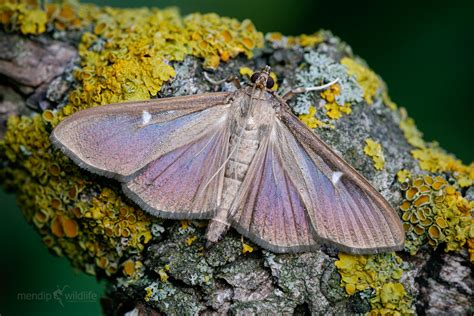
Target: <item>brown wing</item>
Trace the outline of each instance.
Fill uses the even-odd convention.
[[[229,132],[227,120],[230,104],[226,104],[230,93],[201,94],[202,95],[108,105],[78,112],[60,123],[54,130],[51,137],[52,141],[79,165],[95,173],[115,178],[124,183],[123,188],[127,195],[144,209],[155,215],[172,218],[200,218],[209,217],[216,207],[223,179],[223,171],[214,176],[224,161],[227,153]]]
[[[398,215],[380,193],[371,186],[369,182],[334,152],[310,130],[291,113],[283,112],[277,125],[279,146],[288,171],[292,174],[292,178],[301,193],[300,195],[317,237],[334,245],[346,252],[362,254],[403,249],[404,240],[404,230]]]

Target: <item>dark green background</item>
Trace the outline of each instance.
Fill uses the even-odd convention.
[[[474,157],[472,89],[474,68],[474,3],[447,1],[416,2],[412,1],[398,1],[393,5],[382,1],[354,2],[302,0],[298,1],[269,0],[201,1],[192,0],[172,1],[98,1],[94,3],[116,6],[178,6],[184,14],[197,11],[214,12],[239,19],[250,18],[261,32],[277,31],[290,35],[313,32],[321,28],[329,29],[351,45],[355,53],[361,56],[387,82],[392,99],[398,104],[407,108],[427,140],[438,140],[441,146],[454,153],[466,163],[470,163]],[[93,278],[72,270],[66,259],[53,257],[42,244],[38,236],[24,221],[12,195],[8,195],[0,191],[0,246],[2,250],[0,257],[0,316],[34,314],[54,315],[95,314],[100,313],[99,303],[65,303],[63,308],[56,302],[26,302],[16,300],[18,292],[52,292],[57,287],[70,286],[66,291],[94,291],[99,297],[103,289]]]

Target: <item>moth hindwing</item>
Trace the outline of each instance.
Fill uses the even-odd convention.
[[[270,90],[273,83],[269,78],[269,66],[252,77],[253,85],[231,92],[209,93],[199,95],[107,105],[81,111],[65,119],[53,131],[51,138],[53,143],[80,166],[90,171],[122,182],[124,193],[143,209],[156,216],[178,219],[211,219],[206,236],[210,242],[217,242],[229,225],[261,246],[275,252],[297,252],[318,249],[321,243],[330,244],[346,252],[363,254],[402,249],[404,241],[404,231],[398,216],[385,199],[357,172],[293,115],[284,101]]]

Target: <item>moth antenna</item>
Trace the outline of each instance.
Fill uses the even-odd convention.
[[[310,87],[301,87],[293,89],[285,93],[282,97],[282,98],[285,102],[289,100],[295,96],[295,95],[309,92],[314,91],[318,91],[326,89],[331,86],[338,82],[339,82],[339,78],[336,79],[326,84],[320,86]]]
[[[219,80],[215,80],[209,77],[208,73],[206,72],[204,72],[204,78],[210,83],[214,85],[219,85],[223,83],[231,83],[238,89],[242,88],[241,87],[240,83],[237,77],[233,75],[229,75],[229,76],[223,79]]]
[[[317,91],[326,89],[335,84],[339,82],[339,78],[336,78],[336,79],[326,84],[319,86],[302,88],[306,90],[302,93],[313,91]]]

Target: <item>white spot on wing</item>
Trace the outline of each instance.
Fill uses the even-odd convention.
[[[150,121],[152,116],[151,115],[148,111],[144,110],[142,113],[142,125],[147,125]]]
[[[343,176],[343,173],[338,171],[336,172],[334,172],[331,177],[331,182],[332,182],[334,186],[336,186],[338,182],[339,182],[341,177]]]

